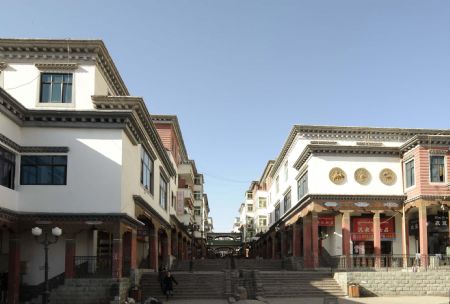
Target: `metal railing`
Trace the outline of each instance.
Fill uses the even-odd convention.
[[[75,277],[79,278],[98,277],[112,277],[112,256],[75,256]]]
[[[450,256],[442,255],[423,255],[417,254],[415,255],[367,255],[337,256],[332,256],[327,259],[327,261],[333,270],[349,270],[351,269],[358,270],[392,269],[411,268],[424,269],[450,268]]]

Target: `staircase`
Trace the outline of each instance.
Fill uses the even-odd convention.
[[[228,259],[200,259],[198,260],[193,260],[193,271],[220,271],[231,268],[230,267],[230,260]],[[186,261],[179,261],[172,270],[176,271],[190,271],[189,267],[190,261],[188,260],[184,260]]]
[[[178,285],[174,284],[174,299],[204,299],[225,298],[225,273],[222,271],[196,272],[172,272],[173,276],[178,283]],[[158,273],[145,273],[141,279],[141,286],[143,293],[143,298],[145,299],[151,296],[160,299],[166,298],[161,290],[158,278]]]
[[[247,269],[251,270],[270,271],[279,271],[283,269],[283,264],[282,260],[276,260],[266,259],[268,260],[260,259],[236,259],[235,261],[237,270],[238,269]]]
[[[274,297],[325,297],[330,296],[341,297],[345,296],[345,294],[329,272],[316,272],[310,271],[306,272],[300,271],[260,271],[260,281],[263,288],[264,296],[269,298]]]
[[[112,297],[110,295],[110,291],[112,280],[98,279],[66,279],[65,284],[60,286],[52,291],[50,297],[50,304],[62,304],[60,303],[69,304],[109,304]]]

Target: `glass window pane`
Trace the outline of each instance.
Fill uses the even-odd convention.
[[[53,164],[58,165],[66,165],[67,163],[67,156],[53,156]]]
[[[37,183],[40,184],[51,184],[52,182],[52,168],[49,166],[37,166]]]
[[[51,83],[51,74],[42,74],[41,78],[42,82],[49,83]]]
[[[21,156],[21,161],[22,165],[31,165],[36,164],[36,157],[34,156]]]
[[[51,102],[61,102],[62,92],[61,93],[62,85],[59,83],[53,83],[52,87],[51,98]]]
[[[65,182],[66,167],[64,166],[54,166],[53,169],[53,184],[58,185],[63,185],[67,182]]]
[[[22,166],[21,173],[21,184],[26,185],[31,185],[36,184],[36,167],[26,166]]]
[[[56,83],[62,83],[63,81],[63,75],[59,74],[53,74],[52,82],[55,84]]]
[[[42,84],[41,101],[42,102],[49,102],[50,100],[50,91],[51,85],[49,84],[44,84],[46,83]]]
[[[72,74],[65,74],[64,77],[64,82],[67,83],[72,83]]]
[[[65,103],[69,103],[72,102],[72,98],[71,100],[72,94],[72,85],[70,84],[64,84],[63,100],[61,100]]]

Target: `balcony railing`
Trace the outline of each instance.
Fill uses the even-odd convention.
[[[77,278],[100,277],[112,277],[112,256],[75,256],[75,275]]]
[[[440,255],[441,254],[433,255],[423,255],[417,254],[415,255],[382,255],[378,256],[374,255],[332,256],[327,258],[327,261],[330,265],[332,269],[338,270],[350,270],[352,269],[356,271],[364,270],[385,269],[391,269],[412,268],[413,271],[417,269],[429,269],[446,268],[450,269],[450,256]]]

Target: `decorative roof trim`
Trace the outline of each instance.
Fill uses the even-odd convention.
[[[97,95],[92,97],[92,100],[97,110],[108,111],[107,113],[112,113],[109,111],[122,110],[133,111],[138,119],[134,121],[135,125],[133,129],[135,131],[137,138],[145,138],[144,132],[138,130],[136,127],[140,125],[136,122],[139,121],[153,144],[158,154],[165,166],[171,176],[176,176],[176,171],[164,146],[145,104],[141,97],[123,96],[101,96]],[[146,142],[143,139],[142,142]],[[195,169],[195,162],[194,167]]]
[[[445,132],[450,134],[450,130],[428,129],[414,129],[392,128],[366,127],[327,126],[305,125],[294,125],[281,151],[280,152],[272,169],[271,176],[272,178],[274,176],[297,135],[301,136],[302,139],[327,140],[336,139],[341,139],[365,141],[405,141],[409,138],[417,134],[435,134]]]
[[[401,152],[405,153],[410,150],[419,145],[429,147],[435,147],[450,146],[450,129],[442,130],[438,133],[445,133],[441,135],[432,135],[434,134],[426,135],[416,135],[411,138],[403,144],[400,148]]]
[[[78,64],[76,63],[37,63],[35,64],[36,68],[37,68],[42,71],[73,71],[77,69],[78,68]]]
[[[425,200],[435,200],[450,201],[450,196],[442,195],[419,195],[405,200],[405,204],[413,202],[420,199]]]
[[[69,148],[64,146],[21,146],[6,136],[1,133],[0,134],[0,142],[8,146],[16,151],[20,153],[67,153],[69,150]]]
[[[180,126],[178,119],[176,115],[151,115],[151,117],[154,123],[172,124],[174,128],[175,133],[180,143],[182,161],[186,161],[189,159],[187,151],[182,134]]]
[[[299,170],[312,154],[340,154],[357,155],[361,155],[396,156],[400,156],[400,150],[396,147],[383,147],[361,146],[350,146],[332,145],[328,146],[324,145],[308,145],[303,151],[298,158],[294,164],[294,168]]]
[[[105,45],[102,40],[82,40],[60,39],[0,39],[0,59],[12,59],[42,61],[42,60],[61,61],[88,61],[96,63],[104,77],[110,85],[115,95],[129,95],[128,90],[119,73]]]
[[[266,165],[260,178],[259,183],[263,183],[268,176],[269,176],[273,166],[275,162],[275,160],[269,160]]]
[[[150,213],[149,214],[156,217],[159,221],[159,222],[165,226],[165,228],[169,228],[171,227],[170,223],[159,214],[143,197],[139,195],[133,195],[133,199],[136,204],[146,211]]]

